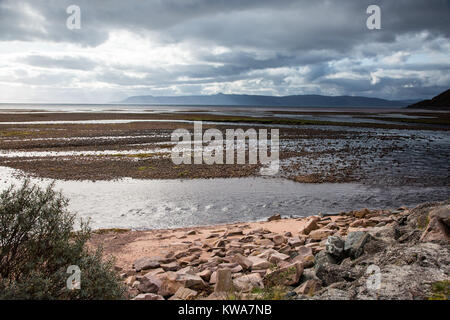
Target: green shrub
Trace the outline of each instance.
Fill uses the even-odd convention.
[[[446,280],[442,281],[436,282],[432,284],[432,296],[428,298],[430,299],[428,300],[449,300],[450,298],[450,281]]]
[[[26,180],[18,189],[12,186],[0,194],[0,299],[118,299],[123,297],[124,288],[114,270],[114,264],[112,259],[103,259],[101,247],[95,250],[88,250],[86,244],[90,237],[91,231],[87,223],[80,221],[80,230],[74,231],[75,216],[67,210],[68,200],[59,192],[54,191],[53,183],[44,190]],[[66,286],[66,282],[70,275],[66,269],[71,265],[77,265],[81,271],[81,290],[69,290]]]

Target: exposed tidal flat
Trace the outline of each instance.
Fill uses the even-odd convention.
[[[336,213],[364,207],[393,209],[403,205],[412,206],[421,202],[446,200],[450,195],[450,139],[448,113],[379,109],[360,110],[283,108],[274,110],[269,108],[205,107],[106,106],[14,106],[8,108],[2,105],[0,115],[0,178],[2,189],[11,182],[19,183],[23,176],[31,176],[34,181],[44,184],[56,179],[56,185],[70,200],[71,209],[84,218],[90,218],[93,228],[157,229],[263,220],[276,212],[284,216],[309,216],[319,212]],[[273,177],[260,176],[261,165],[176,165],[171,161],[170,152],[174,144],[170,140],[171,133],[178,128],[192,130],[193,122],[202,120],[204,129],[217,128],[223,132],[228,128],[280,129],[280,171]]]

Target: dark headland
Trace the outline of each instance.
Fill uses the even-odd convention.
[[[234,106],[265,106],[300,107],[405,107],[412,103],[417,102],[417,100],[389,100],[377,98],[358,96],[335,96],[313,95],[268,96],[258,95],[224,94],[219,92],[219,94],[209,95],[170,96],[153,96],[149,95],[141,96],[131,96],[119,103],[144,104],[175,105],[211,105]]]
[[[424,100],[414,104],[408,106],[408,108],[424,109],[441,110],[450,110],[450,88],[442,93],[436,96],[430,100]]]

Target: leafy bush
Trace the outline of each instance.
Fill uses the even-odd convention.
[[[54,184],[50,185],[45,189],[30,184],[29,180],[25,180],[21,187],[17,188],[11,186],[0,194],[0,299],[114,299],[123,298],[124,288],[114,270],[113,259],[103,259],[102,249],[88,250],[86,244],[90,237],[91,231],[87,223],[80,221],[80,229],[74,232],[75,215],[67,210],[68,200],[59,192],[54,191]],[[79,267],[81,271],[81,290],[67,290],[66,282],[70,275],[66,270],[71,264]]]

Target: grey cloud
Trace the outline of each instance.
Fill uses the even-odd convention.
[[[18,60],[18,61],[29,65],[46,68],[57,68],[66,69],[81,70],[86,71],[94,69],[97,63],[91,59],[83,57],[73,57],[69,56],[59,57],[51,57],[42,55],[34,54],[30,54]]]
[[[69,43],[81,47],[95,47],[105,42],[114,31],[124,30],[154,37],[162,44],[185,43],[196,62],[191,64],[149,68],[107,63],[76,54],[57,57],[48,56],[42,53],[28,54],[17,62],[49,69],[79,70],[90,72],[89,80],[104,82],[121,87],[125,90],[139,86],[163,92],[173,85],[197,94],[207,85],[231,83],[238,80],[245,81],[250,89],[250,82],[261,81],[269,87],[260,89],[283,94],[320,93],[321,87],[324,92],[338,92],[342,94],[364,94],[386,98],[429,97],[439,92],[430,92],[450,85],[442,75],[440,84],[431,85],[427,80],[430,74],[448,72],[449,65],[441,62],[425,61],[408,62],[407,55],[392,66],[381,61],[399,51],[411,53],[421,50],[444,53],[449,50],[450,26],[450,0],[365,0],[359,1],[341,0],[337,1],[321,0],[314,1],[300,0],[216,0],[167,0],[163,1],[119,0],[102,1],[84,0],[0,0],[0,41],[53,42]],[[373,31],[366,29],[366,7],[376,3],[382,8],[382,29]],[[74,2],[81,7],[82,29],[73,31],[66,28],[66,8]],[[370,73],[379,70],[401,70],[398,77],[381,77],[377,83],[372,83]],[[354,72],[358,79],[332,78],[326,76],[339,73]],[[214,54],[209,48],[220,46],[227,48],[226,53]],[[301,78],[304,84],[293,84],[289,79],[292,73]],[[373,59],[377,66],[361,64],[362,59]],[[412,76],[405,71],[423,72],[424,78]],[[53,81],[59,76],[42,76],[45,83]],[[125,71],[138,72],[144,76],[133,76]],[[420,88],[410,89],[411,84]],[[40,80],[36,77],[27,81]],[[77,81],[87,81],[84,77]]]
[[[229,46],[241,45],[257,48],[265,48],[277,45],[284,49],[301,50],[316,48],[347,48],[359,40],[363,39],[384,42],[394,41],[396,34],[426,30],[449,37],[449,21],[450,0],[437,0],[425,1],[419,0],[375,1],[371,0],[357,1],[344,0],[332,1],[281,0],[276,1],[266,0],[239,1],[235,0],[210,1],[204,0],[179,1],[171,0],[162,1],[120,0],[102,1],[82,0],[76,1],[82,11],[82,28],[78,33],[64,28],[67,16],[65,9],[74,2],[70,0],[4,0],[0,3],[1,39],[22,39],[26,40],[41,39],[57,41],[78,42],[87,45],[96,45],[107,39],[109,31],[116,29],[131,29],[137,32],[154,31],[159,33],[161,40],[176,41],[192,38]],[[382,7],[383,29],[376,33],[370,32],[365,28],[366,12],[367,5],[377,3]],[[42,29],[30,27],[39,23],[30,12],[31,9],[44,18],[41,24]]]

